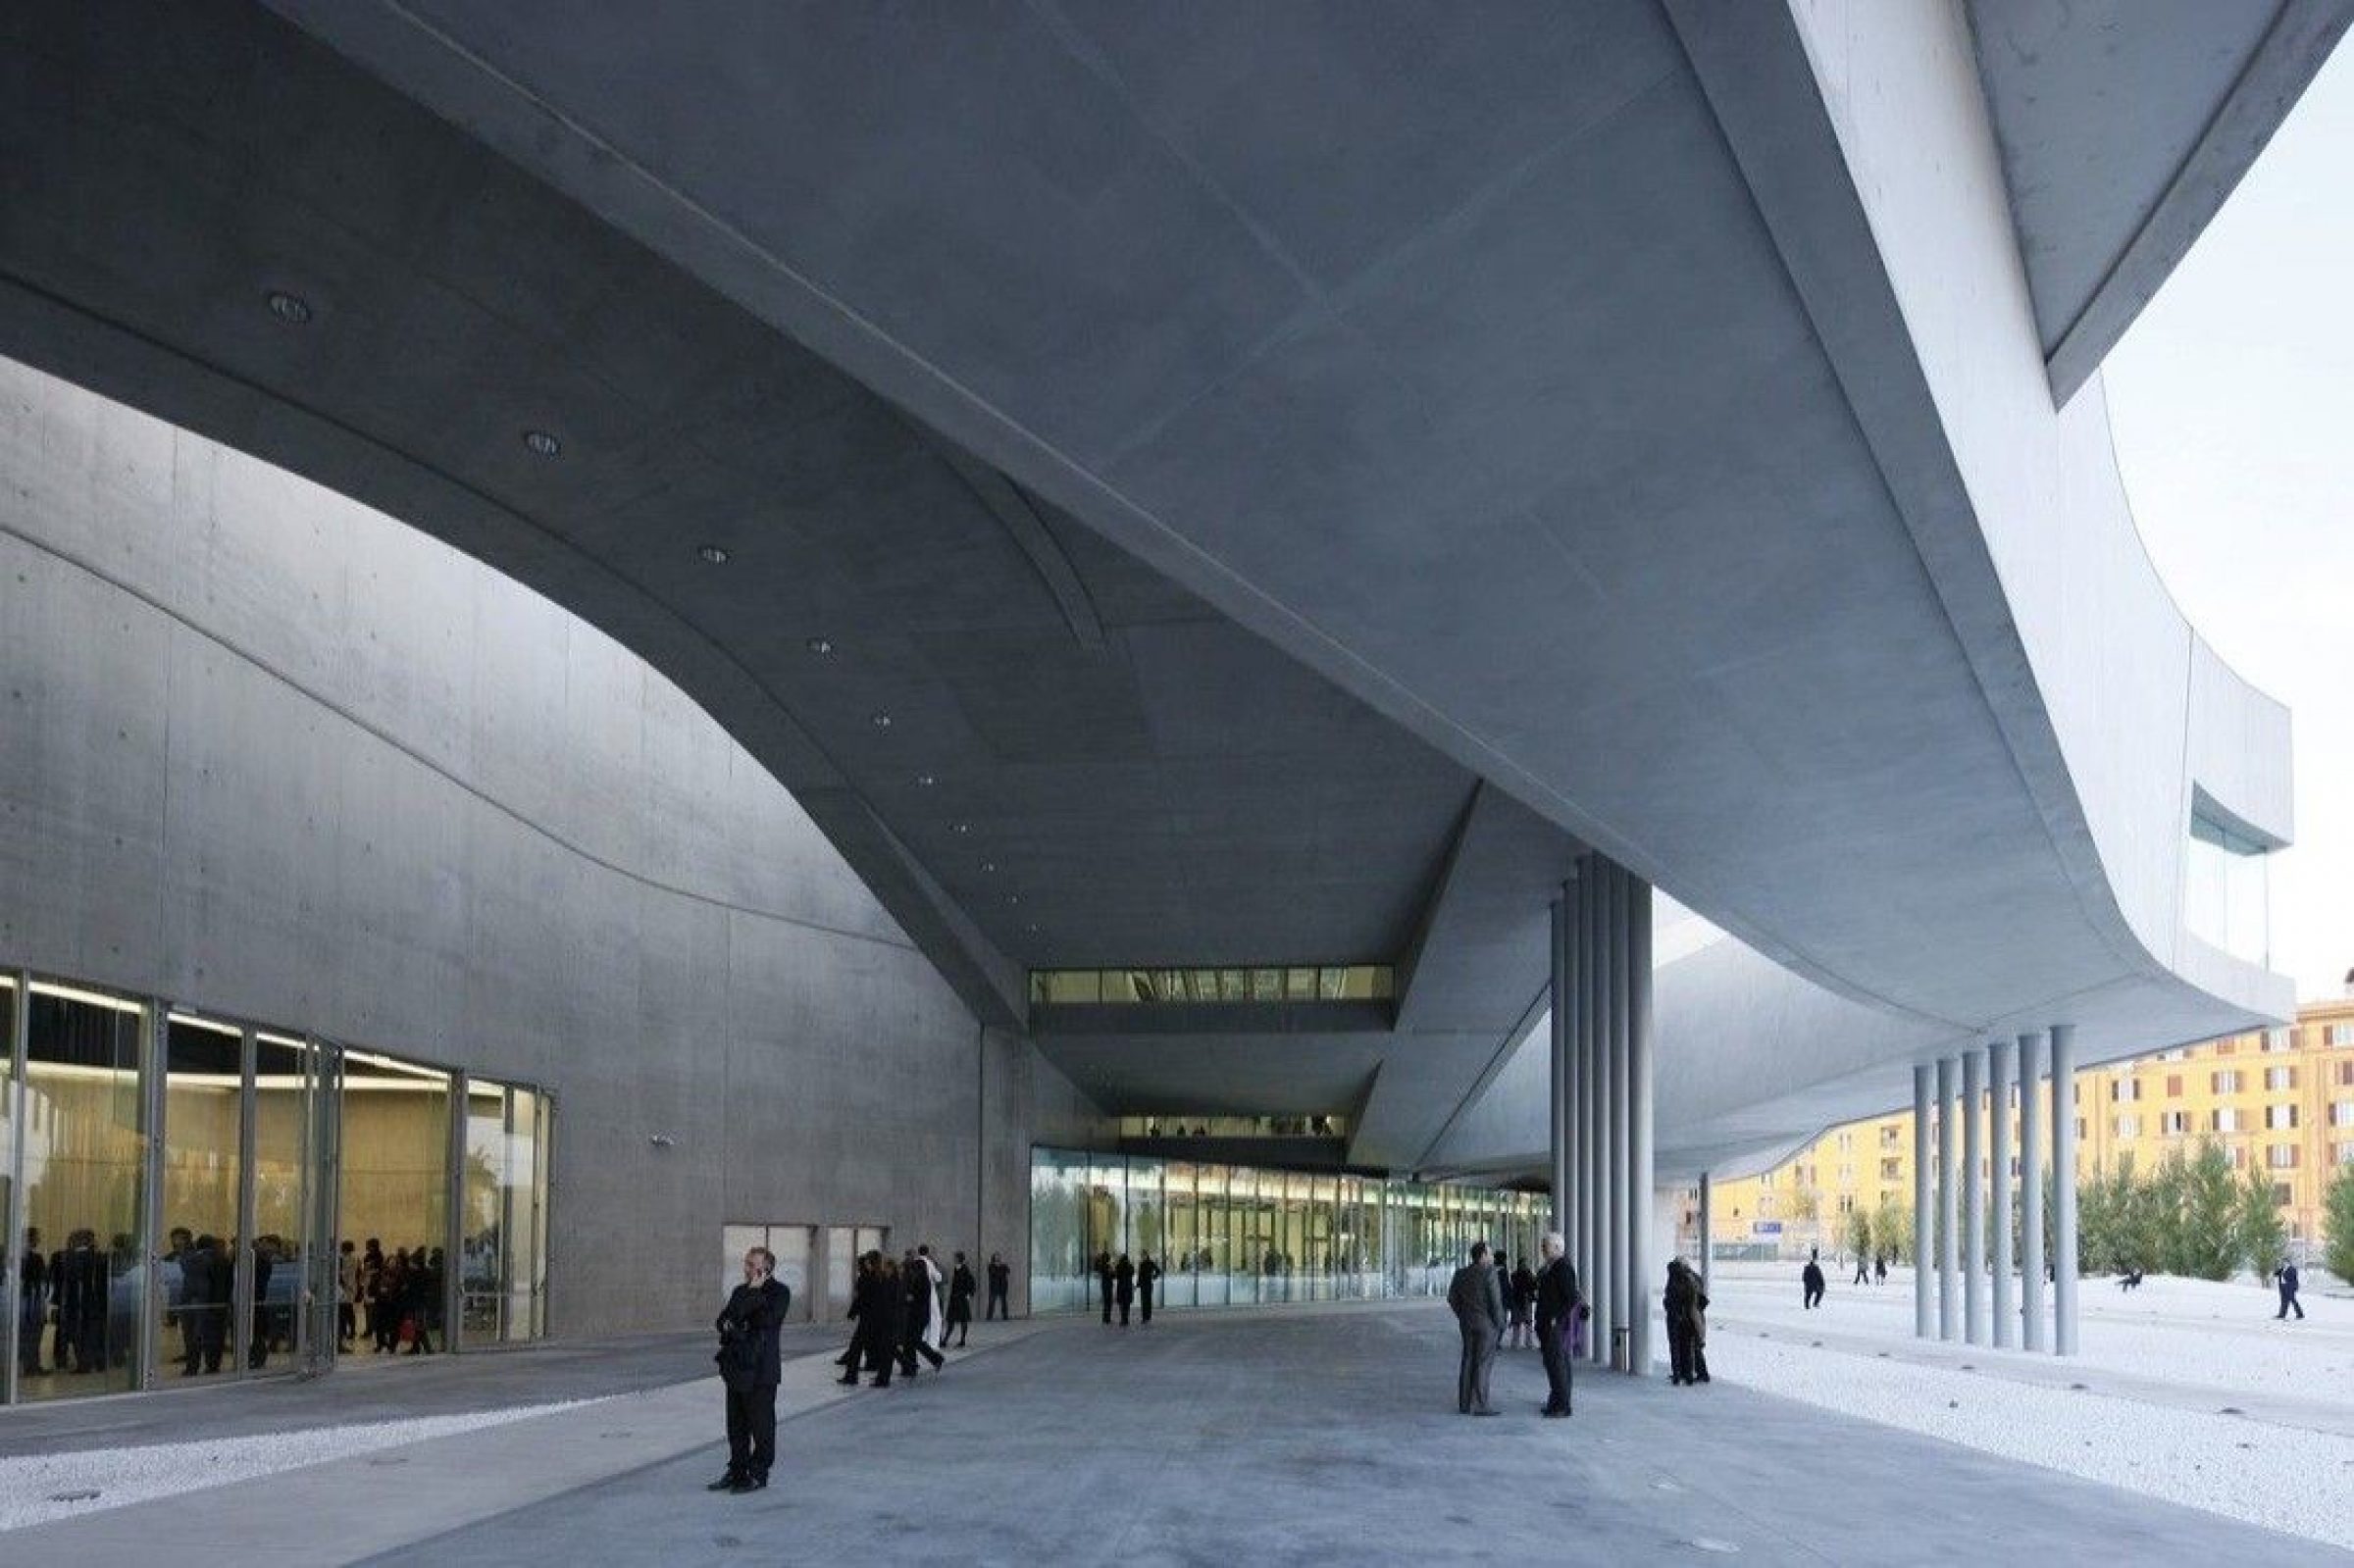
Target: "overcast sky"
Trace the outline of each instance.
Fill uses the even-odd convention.
[[[2354,45],[2341,46],[2203,237],[2111,357],[2105,370],[2118,455],[2147,548],[2189,619],[2226,663],[2294,710],[2295,844],[2272,862],[2272,964],[2296,980],[2300,1000],[2336,996],[2354,958]]]

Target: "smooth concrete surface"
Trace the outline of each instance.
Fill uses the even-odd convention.
[[[1329,933],[1367,941],[1415,930],[1417,889],[1478,778],[1853,1001],[1929,1027],[1985,1031],[2080,999],[2087,1060],[2238,1028],[2286,1004],[2277,978],[2195,945],[2178,917],[2187,805],[2201,790],[2274,844],[2289,835],[2286,717],[2205,653],[2138,551],[2089,398],[2055,419],[1983,91],[1960,8],[1603,3],[1437,29],[1411,7],[1359,21],[1011,11],[902,18],[692,9],[652,30],[544,5],[280,3],[273,11],[50,5],[13,18],[5,152],[22,171],[0,258],[0,344],[379,501],[516,573],[655,660],[776,770],[978,1015],[1011,1028],[1022,964],[1171,961],[1174,946],[1298,933],[1310,882]],[[1789,1106],[1704,1134],[1672,1059],[1726,1056],[1718,1114],[1871,1069],[1892,1098],[1906,1047],[1858,1031],[1838,1071],[1777,1039],[1680,1038],[1662,995],[1661,1161],[1672,1172],[1709,1138],[1755,1152],[1813,1132]],[[1519,925],[1482,1024],[1448,1046],[1476,1085],[1543,978],[1543,900],[1503,897],[1462,926]],[[1410,1164],[1407,1106],[1453,1114],[1394,1053],[1371,1091]],[[960,837],[955,822],[1001,835],[1037,877],[1009,894]],[[928,746],[971,776],[969,820],[914,784]],[[319,297],[301,332],[267,322],[258,301],[281,282]],[[679,520],[709,520],[736,570],[705,571]],[[1221,766],[1241,733],[1285,764],[1242,777]],[[1236,715],[1187,698],[1204,687],[1284,699]],[[562,461],[524,450],[534,420],[563,429]],[[860,657],[811,665],[813,634]]]
[[[0,365],[0,962],[551,1090],[550,1325],[559,1337],[680,1328],[708,1321],[724,1223],[889,1226],[896,1239],[1019,1259],[1027,1252],[1030,1143],[1094,1144],[1101,1125],[1091,1104],[1018,1034],[980,1031],[962,1003],[784,788],[716,721],[626,648],[513,581],[391,519],[207,440],[19,365]],[[874,1134],[886,1125],[924,1156],[878,1160]]]
[[[1581,1376],[1574,1420],[1542,1422],[1543,1375],[1533,1351],[1504,1352],[1495,1373],[1503,1419],[1462,1419],[1451,1407],[1457,1334],[1439,1308],[1336,1309],[1122,1330],[1064,1323],[909,1385],[834,1401],[795,1383],[770,1490],[744,1498],[703,1492],[721,1463],[715,1391],[706,1384],[477,1435],[435,1453],[423,1444],[359,1461],[24,1533],[25,1547],[96,1561],[110,1548],[143,1554],[165,1536],[213,1542],[244,1562],[279,1564],[269,1539],[324,1519],[348,1532],[320,1564],[362,1557],[391,1565],[675,1564],[887,1557],[894,1561],[1223,1563],[1434,1562],[1519,1557],[1605,1563],[1698,1560],[1733,1553],[1747,1563],[2192,1560],[2253,1564],[2311,1562],[2313,1545],[1859,1420],[1843,1420],[1740,1388],[1737,1339],[1718,1345],[1706,1389]]]
[[[723,1389],[704,1372],[689,1380],[589,1396],[598,1402],[497,1428],[488,1428],[31,1527],[5,1537],[11,1548],[38,1554],[61,1550],[90,1562],[131,1562],[161,1534],[178,1534],[218,1543],[256,1568],[296,1568],[362,1560],[476,1524],[489,1523],[545,1499],[596,1488],[690,1453],[714,1474],[725,1468]],[[858,1397],[889,1397],[890,1391],[851,1391],[837,1383],[840,1335],[829,1345],[787,1361],[779,1392],[780,1453],[788,1424]],[[951,1357],[947,1369],[894,1385],[909,1391],[960,1374],[974,1356],[1014,1343],[1038,1331],[1026,1321]],[[582,1536],[571,1546],[573,1562],[630,1560],[628,1540]],[[724,1443],[715,1462],[704,1456],[716,1430]],[[529,1403],[548,1402],[554,1395],[535,1389]]]

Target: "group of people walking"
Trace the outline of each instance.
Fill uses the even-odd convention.
[[[1498,1416],[1489,1389],[1494,1361],[1509,1333],[1516,1345],[1532,1336],[1543,1356],[1549,1394],[1540,1414],[1555,1420],[1572,1415],[1572,1363],[1584,1350],[1584,1330],[1591,1317],[1560,1232],[1542,1238],[1538,1266],[1532,1270],[1525,1258],[1513,1269],[1502,1255],[1492,1259],[1486,1242],[1473,1243],[1467,1261],[1451,1279],[1447,1299],[1462,1337],[1458,1387],[1458,1413],[1475,1416]],[[1702,1282],[1680,1258],[1669,1260],[1663,1299],[1670,1353],[1672,1386],[1690,1386],[1711,1381],[1705,1356],[1707,1297]]]

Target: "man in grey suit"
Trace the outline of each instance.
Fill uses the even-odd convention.
[[[1469,1252],[1470,1261],[1453,1275],[1447,1301],[1458,1319],[1462,1343],[1458,1383],[1458,1411],[1463,1414],[1483,1416],[1498,1415],[1489,1398],[1490,1372],[1507,1322],[1501,1292],[1485,1242],[1476,1242]]]

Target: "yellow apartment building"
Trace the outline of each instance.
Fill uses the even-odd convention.
[[[2300,1006],[2295,1024],[2080,1071],[2075,1077],[2078,1180],[2116,1171],[2121,1158],[2147,1172],[2173,1149],[2190,1150],[2203,1136],[2221,1143],[2236,1172],[2256,1163],[2273,1174],[2276,1193],[2291,1241],[2319,1241],[2324,1191],[2338,1168],[2354,1164],[2354,996]],[[1715,1243],[1779,1244],[1783,1251],[1815,1244],[1836,1252],[1849,1211],[1877,1212],[1885,1202],[1911,1214],[1913,1116],[1910,1109],[1835,1127],[1772,1171],[1715,1185],[1711,1205]]]

